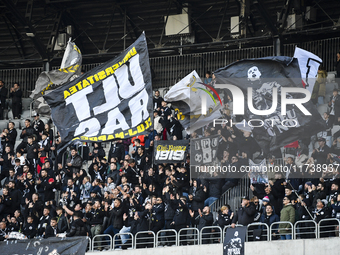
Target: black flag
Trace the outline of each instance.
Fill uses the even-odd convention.
[[[218,84],[226,84],[223,89],[227,89],[228,85],[232,85],[237,87],[233,93],[233,112],[238,111],[241,116],[240,120],[244,119],[243,124],[248,125],[252,128],[252,132],[255,138],[265,153],[273,151],[294,141],[301,139],[307,139],[326,128],[324,121],[316,108],[308,98],[308,94],[303,93],[311,93],[303,88],[300,72],[297,59],[286,57],[269,57],[265,58],[241,60],[214,72],[216,79],[216,86],[218,89]],[[286,112],[282,115],[283,107],[286,104]],[[297,100],[304,103],[299,104],[292,103]],[[302,88],[303,92],[296,92]],[[249,88],[251,88],[251,96],[249,93]],[[276,104],[273,103],[276,96]]]
[[[143,134],[152,126],[152,93],[151,76],[147,46],[144,32],[132,45],[114,59],[103,64],[95,68],[69,83],[44,96],[45,99],[51,108],[52,118],[54,123],[60,132],[61,139],[66,142],[73,140],[90,141],[106,141],[114,139],[123,139]]]
[[[246,226],[242,226],[242,227],[231,228],[227,228],[223,246],[223,255],[243,255],[244,253],[244,246],[247,228]]]

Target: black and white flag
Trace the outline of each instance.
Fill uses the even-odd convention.
[[[265,153],[275,150],[297,140],[308,138],[322,130],[326,129],[325,123],[317,109],[310,100],[310,93],[307,89],[303,88],[299,66],[297,59],[286,57],[269,57],[265,58],[241,60],[229,65],[214,72],[216,80],[215,88],[226,89],[232,91],[233,101],[233,115],[241,115],[241,119],[245,119],[245,126],[248,124],[252,129],[253,135]]]
[[[231,228],[227,228],[223,246],[223,255],[243,255],[244,253],[244,247],[246,235],[247,228],[246,226],[242,226],[242,227]]]
[[[194,168],[194,167],[203,165],[210,164],[215,160],[217,155],[217,151],[219,143],[218,138],[219,140],[219,135],[213,135],[213,136],[195,139],[191,139],[190,146],[190,155],[192,155],[190,162],[191,162],[191,167]]]
[[[144,32],[132,45],[114,59],[107,62],[95,68],[69,83],[44,96],[45,100],[51,108],[53,122],[57,127],[60,132],[61,139],[66,142],[73,140],[88,141],[97,141],[101,142],[116,139],[123,139],[143,134],[152,127],[152,90],[148,51]]]

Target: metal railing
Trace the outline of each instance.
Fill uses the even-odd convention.
[[[339,236],[340,222],[338,219],[334,218],[326,218],[328,219],[323,219],[319,221],[318,226],[318,238],[329,237],[335,236]]]
[[[243,178],[239,179],[237,186],[231,188],[221,195],[222,196],[210,205],[210,211],[212,212],[216,212],[223,206],[227,204],[232,208],[238,208],[240,205],[240,200],[242,196],[249,196],[249,192],[250,180],[249,178],[246,174]]]
[[[142,232],[137,232],[135,236],[135,246],[134,244],[135,249],[138,248],[155,248],[155,233],[151,231],[140,231]]]
[[[317,238],[318,234],[318,229],[317,224],[315,221],[311,220],[300,220],[302,221],[297,221],[294,225],[294,238],[292,239],[296,239],[313,238]],[[314,236],[314,237],[311,236],[315,235]]]
[[[224,227],[223,230],[223,243],[224,241],[224,237],[225,239],[226,232],[228,228],[231,228],[231,225],[228,225]],[[239,224],[235,224],[235,227],[241,227],[244,225]]]
[[[247,230],[246,241],[248,241],[248,243],[251,239],[256,239],[251,241],[268,241],[270,240],[270,236],[269,227],[266,223],[252,223],[247,226]],[[261,236],[255,236],[254,230],[256,229],[261,229],[262,231],[260,235]]]
[[[177,246],[190,244],[196,245],[200,244],[199,241],[199,233],[200,231],[196,228],[183,228],[178,231],[178,239]]]
[[[196,228],[184,228],[177,231],[173,229],[164,229],[157,232],[156,234],[151,231],[144,231],[138,232],[134,235],[129,232],[115,234],[113,238],[109,234],[96,235],[92,240],[88,237],[89,243],[89,250],[102,248],[117,250],[122,248],[125,249],[152,248],[167,246],[196,245],[200,245],[210,243],[223,243],[225,238],[227,229],[232,227],[229,225],[223,228],[216,226],[209,226],[203,227],[200,231]],[[291,235],[292,239],[317,238],[339,236],[340,221],[335,218],[328,218],[319,221],[318,225],[314,220],[305,220],[297,221],[294,225],[290,222],[286,221],[273,222],[270,226],[264,223],[252,223],[247,226],[246,238],[246,242],[255,241],[273,241],[273,233],[275,233],[274,237],[279,237],[282,235]],[[260,238],[254,238],[254,229],[263,229],[259,237]],[[288,230],[285,228],[280,228],[279,224],[289,224],[288,233],[282,233],[281,230]],[[124,234],[129,236],[128,240],[124,244],[120,241],[118,241]],[[241,227],[244,225],[236,224],[235,227]]]
[[[113,240],[112,250],[116,250],[125,247],[123,248],[129,249],[133,249],[134,247],[134,238],[132,233],[127,232],[125,233],[118,233],[114,235]],[[123,244],[122,236],[126,236],[126,235],[130,237],[126,238],[125,242]],[[119,239],[120,244],[117,244],[118,242]]]
[[[178,241],[178,234],[176,230],[172,229],[165,229],[157,232],[156,237],[156,247],[169,246],[177,245]],[[174,234],[171,234],[172,233]]]
[[[199,233],[200,233],[199,238],[199,244],[220,243],[221,243],[223,238],[222,237],[222,231],[221,227],[217,226],[205,226],[207,227],[203,227]]]
[[[107,248],[112,249],[112,236],[108,234],[101,234],[93,237],[92,242],[92,251],[94,251],[94,249],[100,249]],[[97,242],[96,239],[99,239]],[[109,243],[109,244],[106,243],[110,242]]]
[[[294,227],[292,223],[288,221],[278,221],[280,222],[275,222],[271,224],[270,229],[270,241],[272,240],[272,236],[278,236],[280,237],[284,235],[291,235],[291,240],[294,236]],[[284,228],[280,227],[280,224],[287,224],[291,227],[289,228]],[[286,231],[286,230],[290,231],[287,233],[282,233],[282,230]],[[274,234],[273,232],[274,230]]]
[[[89,251],[93,251],[92,246],[92,242],[91,238],[87,236],[86,238],[88,241],[88,249]]]

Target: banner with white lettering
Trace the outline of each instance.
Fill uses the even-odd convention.
[[[185,161],[186,157],[186,152],[188,148],[189,142],[189,140],[171,140],[167,141],[153,141],[155,142],[154,146],[155,150],[154,152],[155,156],[155,164],[166,163],[182,163]]]
[[[79,140],[82,141],[98,141],[102,142],[115,139],[123,139],[143,134],[152,127],[152,93],[151,76],[148,51],[144,32],[133,44],[115,58],[95,68],[69,83],[44,96],[45,100],[51,108],[51,114],[53,122],[57,127],[63,141]]]
[[[244,246],[247,228],[246,226],[242,226],[242,227],[231,228],[227,228],[223,246],[223,255],[243,255],[244,253]]]
[[[266,154],[299,139],[304,139],[308,140],[313,135],[321,131],[326,129],[325,122],[310,99],[311,95],[307,89],[303,88],[298,60],[294,58],[280,56],[278,57],[270,57],[255,59],[248,59],[235,62],[214,72],[216,79],[215,88],[224,89],[231,92],[233,105],[232,114],[245,120],[240,124],[251,128],[253,136],[257,141],[265,154]],[[237,124],[234,118],[233,125]]]
[[[49,255],[67,255],[71,254],[78,255],[84,255],[88,244],[88,239],[82,236],[82,237],[73,237],[61,238],[53,237],[45,239],[36,239],[14,240],[9,240],[0,242],[0,246],[1,254],[12,255],[26,255],[30,254]]]

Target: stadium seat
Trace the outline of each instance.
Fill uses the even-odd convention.
[[[0,134],[3,130],[4,129],[8,127],[8,121],[6,120],[0,120],[0,132],[1,130]]]
[[[28,110],[30,109],[30,105],[33,100],[30,98],[22,98],[22,109],[24,110]]]
[[[27,110],[22,110],[21,118],[24,119],[31,118],[31,113],[29,109]]]
[[[321,116],[323,116],[323,113],[328,111],[328,105],[326,104],[322,104],[324,105],[319,105],[317,108],[317,109]]]

